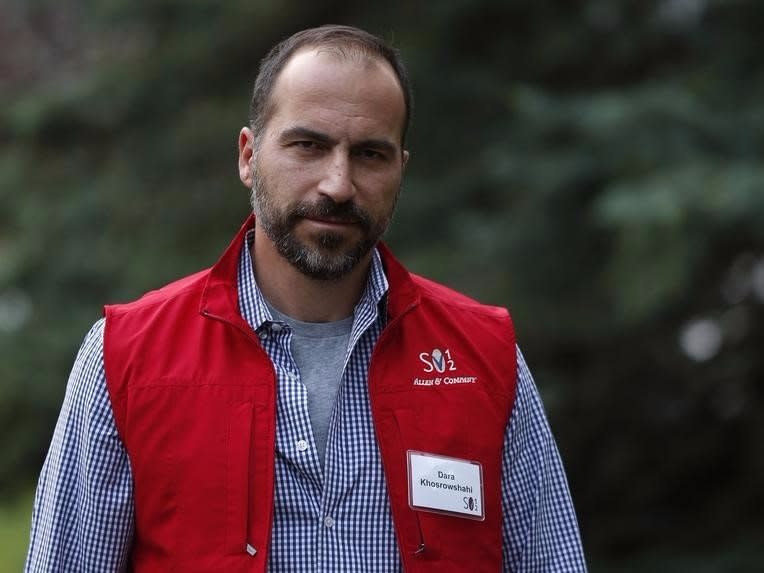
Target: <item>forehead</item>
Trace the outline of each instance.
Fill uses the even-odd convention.
[[[271,95],[271,108],[267,124],[275,126],[287,123],[314,122],[322,123],[338,128],[364,127],[390,132],[386,134],[397,141],[401,139],[405,117],[405,104],[402,89],[391,66],[384,59],[353,52],[341,53],[335,50],[308,48],[299,51],[291,57],[279,75]]]

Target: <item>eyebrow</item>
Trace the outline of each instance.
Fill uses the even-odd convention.
[[[307,139],[328,145],[334,145],[338,142],[327,134],[302,126],[295,126],[282,131],[279,136],[279,140],[283,142],[302,138]],[[356,150],[369,148],[392,154],[398,153],[398,146],[386,139],[370,138],[352,144],[351,149]]]
[[[330,144],[334,144],[337,142],[324,133],[320,132],[305,127],[297,126],[282,131],[279,136],[279,140],[283,142],[294,139],[308,139],[329,145]]]

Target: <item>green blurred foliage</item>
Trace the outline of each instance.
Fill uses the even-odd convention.
[[[29,526],[31,520],[33,493],[25,490],[18,495],[12,500],[4,500],[0,505],[0,573],[13,573],[23,570],[28,542]]]
[[[512,311],[521,344],[543,394],[567,466],[589,556],[616,564],[642,553],[644,570],[657,569],[649,556],[712,546],[735,547],[735,539],[763,532],[764,358],[764,58],[764,4],[756,0],[460,0],[374,4],[335,0],[319,4],[234,0],[227,2],[164,0],[148,3],[9,0],[0,7],[0,40],[14,48],[0,54],[0,482],[5,493],[36,476],[53,428],[77,345],[105,302],[126,300],[213,262],[247,212],[247,191],[237,182],[235,137],[246,120],[249,93],[259,59],[273,43],[301,28],[332,21],[360,25],[392,41],[406,56],[416,92],[410,163],[390,242],[409,267]]]

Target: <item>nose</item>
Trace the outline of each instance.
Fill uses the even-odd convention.
[[[355,193],[355,188],[352,175],[352,166],[348,155],[337,148],[330,156],[318,188],[318,192],[330,198],[336,203],[342,203],[351,199]]]

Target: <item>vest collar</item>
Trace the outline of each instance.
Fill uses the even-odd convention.
[[[394,257],[388,246],[381,241],[377,246],[380,254],[389,286],[387,305],[387,314],[388,320],[394,320],[418,304],[421,297],[419,288],[403,265]]]
[[[238,310],[238,295],[237,274],[239,258],[248,231],[254,228],[255,220],[254,214],[250,214],[220,258],[211,269],[201,297],[199,310],[202,315],[212,315],[234,323],[245,323]],[[410,274],[396,258],[385,244],[381,242],[377,245],[380,254],[389,286],[387,306],[388,320],[392,320],[418,304],[420,299],[419,289]]]

